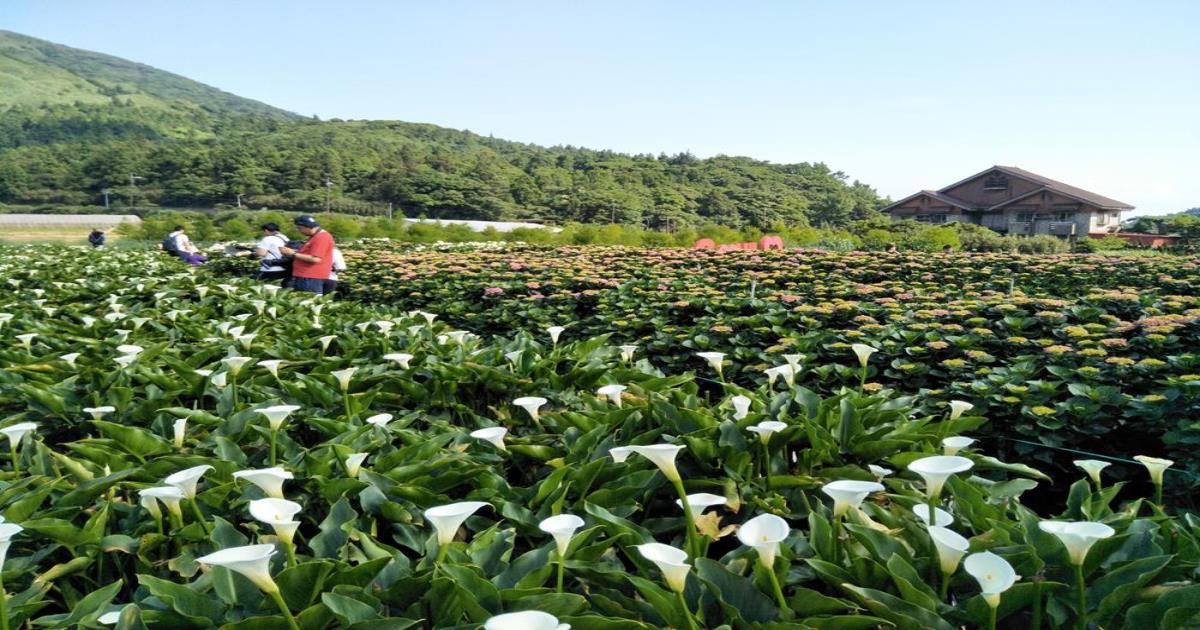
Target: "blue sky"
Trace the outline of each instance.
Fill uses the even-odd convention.
[[[1200,205],[1200,2],[910,2],[880,1],[812,2],[595,2],[339,2],[206,0],[202,2],[43,0],[1,0],[0,28],[128,58],[294,111],[321,117],[417,120],[542,145],[568,144],[628,152],[744,155],[776,162],[821,161],[897,199],[923,188],[938,188],[994,164],[1015,165],[1137,205],[1140,213],[1166,213]]]

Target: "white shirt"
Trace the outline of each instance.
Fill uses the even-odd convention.
[[[286,238],[280,234],[273,234],[264,237],[256,246],[256,249],[261,249],[267,251],[263,257],[260,264],[263,271],[284,271],[282,266],[274,265],[271,261],[279,260],[283,256],[279,249],[286,245]]]
[[[334,247],[332,254],[332,265],[329,280],[338,281],[338,272],[346,270],[347,267],[341,252],[338,248]]]
[[[177,231],[170,234],[173,236],[176,250],[182,252],[194,252],[195,250],[187,234],[181,231]]]

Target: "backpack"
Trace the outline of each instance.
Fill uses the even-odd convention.
[[[294,261],[294,256],[280,256],[282,257],[270,261],[271,265],[283,268],[286,271],[290,274]],[[304,245],[304,241],[294,240],[286,240],[286,247],[294,250],[298,250]]]
[[[174,235],[170,234],[162,240],[161,247],[162,251],[171,254],[178,254],[178,250],[176,238]]]

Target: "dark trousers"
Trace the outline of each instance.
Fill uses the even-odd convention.
[[[299,277],[293,277],[291,285],[291,288],[295,290],[314,293],[319,295],[324,294],[324,286],[325,280]]]

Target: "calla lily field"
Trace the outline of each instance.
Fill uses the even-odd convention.
[[[346,292],[337,300],[284,290],[240,276],[238,260],[194,268],[152,252],[0,249],[0,430],[10,446],[0,463],[0,628],[172,628],[401,630],[411,628],[593,630],[682,629],[1181,628],[1200,622],[1200,522],[1191,512],[1200,389],[1198,269],[1192,262],[1060,256],[903,256],[805,251],[723,253],[590,247],[407,247],[375,242],[347,248]]]

